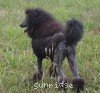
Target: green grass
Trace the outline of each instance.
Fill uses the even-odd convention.
[[[34,54],[32,52],[31,45],[31,41],[29,37],[27,37],[27,35],[23,33],[23,31],[19,26],[25,15],[24,14],[24,10],[29,7],[40,7],[51,12],[54,16],[64,24],[66,20],[72,18],[70,17],[74,17],[80,19],[84,24],[85,29],[84,32],[84,36],[81,42],[78,44],[77,49],[77,61],[79,69],[80,75],[85,79],[86,83],[85,89],[83,93],[99,93],[100,91],[100,0],[50,0],[0,0],[0,93],[63,93],[63,91],[58,91],[53,87],[49,89],[44,88],[40,88],[36,90],[33,89],[33,84],[31,80],[33,73],[35,69],[34,65],[36,64],[36,58]],[[49,78],[47,70],[48,70],[48,65],[51,65],[50,64],[49,60],[44,60],[44,63],[43,61],[45,72],[44,77],[42,81],[49,83],[55,84],[56,83],[56,79],[55,78],[51,79]],[[65,60],[63,66],[63,70],[66,75],[68,75],[68,77],[73,78],[67,62],[67,60]],[[69,89],[68,88],[68,93],[72,93],[73,92]],[[37,82],[40,83],[41,85],[41,82]]]

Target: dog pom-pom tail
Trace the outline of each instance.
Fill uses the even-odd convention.
[[[77,44],[77,41],[78,43],[81,39],[83,35],[83,27],[84,29],[82,22],[76,19],[73,18],[71,19],[66,22],[66,36],[67,40],[66,38],[68,44]]]

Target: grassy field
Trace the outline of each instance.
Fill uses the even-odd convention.
[[[64,24],[66,20],[72,18],[70,17],[74,17],[80,19],[83,23],[85,28],[84,32],[84,36],[81,42],[78,44],[77,49],[77,61],[79,69],[80,75],[84,78],[86,82],[85,89],[83,93],[100,93],[100,0],[50,0],[0,0],[0,93],[63,93],[63,91],[57,91],[54,87],[50,88],[39,88],[36,90],[34,90],[32,81],[31,80],[33,73],[35,69],[36,59],[35,55],[32,52],[31,45],[31,41],[29,37],[27,37],[27,35],[23,33],[23,29],[20,28],[19,25],[23,19],[25,15],[24,14],[24,10],[29,7],[40,7],[51,12],[56,18]],[[43,69],[45,69],[43,81],[44,82],[55,84],[56,83],[56,79],[55,78],[51,79],[49,78],[48,73],[48,65],[50,64],[49,60],[44,60],[43,65],[44,63]],[[66,59],[63,65],[63,70],[66,75],[70,78],[74,78],[72,77],[72,73],[70,70],[68,64]],[[74,93],[69,89],[68,89],[68,93]],[[40,84],[43,82],[39,82]]]

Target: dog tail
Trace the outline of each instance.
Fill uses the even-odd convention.
[[[66,22],[66,30],[65,34],[66,32],[67,44],[77,44],[77,41],[78,43],[81,39],[83,35],[83,27],[84,29],[83,24],[78,20],[73,18],[71,19]]]

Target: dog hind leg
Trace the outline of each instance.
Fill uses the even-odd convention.
[[[54,57],[54,62],[58,76],[57,75],[58,81],[58,85],[60,90],[62,87],[65,91],[66,90],[66,86],[64,86],[68,83],[68,79],[67,79],[62,71],[62,64],[65,57],[64,54],[65,46],[63,42],[61,42],[57,47],[55,50]]]
[[[75,51],[76,47],[74,46],[69,46],[71,47],[67,47],[68,54],[67,58],[68,58],[69,65],[73,73],[74,77],[73,81],[72,79],[73,88],[76,92],[77,90],[77,93],[80,93],[81,90],[84,90],[84,86],[85,84],[84,79],[80,78],[78,71],[78,70],[76,62],[76,49]]]

